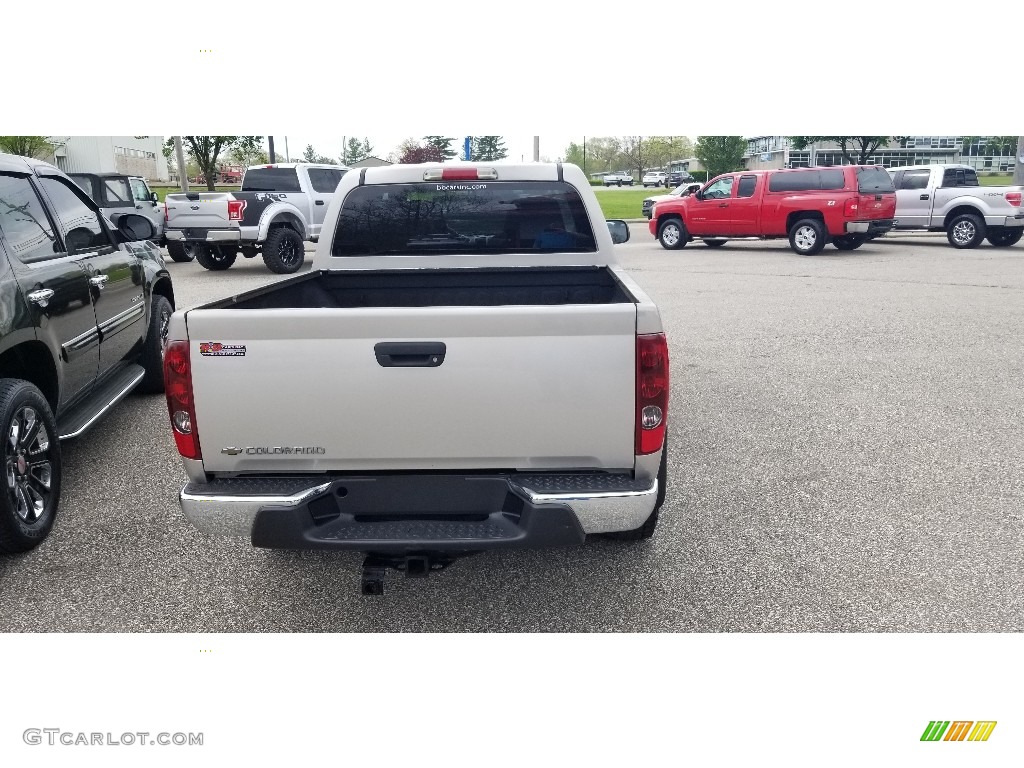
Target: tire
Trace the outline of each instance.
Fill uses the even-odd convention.
[[[1011,246],[1019,242],[1024,234],[1024,228],[990,228],[986,238],[991,245],[998,247],[1002,247]]]
[[[289,274],[298,271],[304,262],[304,243],[300,235],[295,230],[288,227],[278,227],[270,230],[262,249],[263,259],[268,269],[277,274]]]
[[[145,370],[145,375],[138,388],[140,392],[150,394],[164,393],[164,382],[163,363],[168,327],[173,308],[167,298],[153,293],[152,300],[150,322],[143,350],[140,356],[140,362]]]
[[[789,232],[789,241],[792,249],[799,255],[815,255],[823,249],[827,240],[827,232],[822,221],[817,219],[802,219],[794,223]]]
[[[655,508],[645,522],[639,527],[632,530],[616,532],[609,532],[602,535],[606,538],[621,541],[639,541],[648,539],[652,537],[657,526],[659,517],[659,513],[666,497],[667,481],[667,458],[668,450],[667,439],[662,450],[662,457],[657,478],[658,482],[658,491]]]
[[[832,240],[832,244],[838,249],[842,251],[851,251],[857,249],[867,241],[868,237],[865,235],[854,234],[852,235],[845,235],[837,237]]]
[[[215,271],[222,271],[230,268],[237,258],[237,251],[229,246],[211,246],[201,245],[196,255],[197,260],[201,266],[208,270]]]
[[[618,180],[617,185],[621,189],[622,183],[623,182],[619,181]]]
[[[665,221],[659,226],[658,235],[658,239],[664,249],[671,250],[676,250],[684,247],[688,238],[685,228],[680,219],[676,218],[670,218]]]
[[[5,479],[0,507],[0,553],[25,552],[39,545],[51,531],[57,512],[61,483],[61,453],[55,422],[48,403],[39,390],[26,380],[2,379],[0,383],[0,417],[2,421]]]
[[[728,240],[722,239],[704,239],[703,242],[706,245],[710,247],[720,247],[726,244]]]
[[[180,241],[168,241],[167,246],[168,254],[173,261],[179,263],[187,263],[193,261],[196,255],[194,247],[186,248],[184,243]]]
[[[960,214],[952,219],[949,223],[946,230],[948,242],[956,249],[968,249],[977,247],[987,235],[987,229],[983,220],[975,214]]]

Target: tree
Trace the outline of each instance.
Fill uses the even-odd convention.
[[[805,150],[811,143],[826,142],[839,144],[844,160],[849,164],[865,165],[873,153],[881,147],[887,147],[891,138],[899,142],[906,137],[870,136],[789,136],[788,139],[792,147],[797,150]]]
[[[508,153],[501,136],[481,136],[472,138],[471,148],[472,152],[472,160],[477,161],[494,161],[503,159],[507,157]]]
[[[456,140],[454,137],[433,136],[424,136],[423,139],[428,145],[435,148],[441,153],[444,160],[452,159],[458,154],[453,150],[450,147],[451,142]]]
[[[48,159],[54,154],[54,145],[47,136],[0,136],[0,151],[11,154],[38,159]]]
[[[981,150],[980,154],[1001,155],[1009,155],[1013,154],[1016,147],[1018,137],[1010,136],[993,136],[989,137],[973,136],[962,136],[961,141],[962,148],[960,153],[964,155],[969,154],[968,149],[973,144],[978,142],[981,146]]]
[[[647,152],[649,168],[663,167],[672,161],[685,159],[693,157],[693,146],[689,138],[685,136],[657,136],[648,138]]]
[[[308,163],[329,164],[337,164],[337,161],[333,158],[322,155],[316,152],[312,145],[307,145],[307,146],[303,154],[303,161]]]
[[[182,136],[182,141],[189,155],[198,167],[199,172],[204,176],[208,191],[214,191],[218,172],[218,160],[221,154],[229,152],[233,149],[242,145],[249,145],[260,142],[263,137],[255,136]],[[173,148],[173,138],[167,139],[167,145]]]
[[[707,171],[710,178],[720,174],[742,169],[742,159],[747,147],[747,141],[741,136],[700,136],[694,147],[694,155]]]
[[[641,136],[624,136],[621,141],[622,155],[629,170],[636,169],[642,179],[645,169],[650,166],[650,155],[649,151],[650,139],[646,139]]]
[[[445,158],[441,149],[437,146],[432,144],[407,146],[403,143],[404,148],[402,153],[398,158],[398,162],[404,164],[413,164],[431,162],[443,162]]]
[[[583,145],[574,142],[570,142],[569,146],[566,150],[564,155],[566,163],[574,164],[582,169],[586,170],[585,165],[586,165]]]
[[[370,156],[374,150],[367,137],[361,141],[355,137],[349,138],[343,152],[343,163],[349,165],[356,163]]]
[[[262,146],[263,137],[259,136],[244,138],[229,150],[229,159],[233,162],[240,165],[248,166],[265,164],[269,163],[269,156]]]

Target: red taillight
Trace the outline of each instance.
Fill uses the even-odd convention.
[[[856,218],[859,214],[859,197],[851,197],[846,200],[844,207],[844,218]]]
[[[667,342],[665,334],[637,335],[636,350],[636,409],[635,446],[637,455],[654,453],[663,447],[665,436],[669,390],[669,362]]]
[[[247,202],[246,200],[228,200],[228,217],[229,221],[242,221],[244,212]]]
[[[173,433],[178,451],[185,458],[202,459],[197,429],[192,388],[189,346],[188,341],[172,341],[167,344],[164,359],[164,376],[165,390]]]
[[[1005,195],[1006,200],[1014,207],[1020,207],[1022,202],[1022,193],[1018,191],[1016,192],[1007,192]]]

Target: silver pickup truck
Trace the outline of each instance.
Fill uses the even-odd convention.
[[[895,231],[908,230],[943,231],[954,248],[975,248],[986,238],[993,246],[1009,246],[1018,242],[1024,232],[1024,208],[1022,204],[1023,186],[980,186],[976,171],[969,166],[936,164],[887,169],[893,178],[897,199]]]
[[[605,222],[596,197],[580,168],[566,164],[501,165],[429,164],[360,169],[345,175],[328,212],[311,272],[172,316],[165,358],[172,430],[189,479],[179,496],[184,515],[204,532],[248,536],[256,547],[348,550],[365,552],[363,592],[379,594],[387,566],[422,576],[462,555],[490,549],[578,544],[594,533],[638,540],[652,535],[665,493],[668,351],[658,309],[616,263],[612,244],[629,239],[625,221]]]
[[[197,261],[207,270],[225,270],[232,265],[240,252],[246,259],[261,255],[268,269],[275,273],[286,274],[298,271],[304,262],[304,241],[317,241],[334,192],[348,168],[343,166],[301,163],[252,166],[245,171],[240,192],[203,191],[166,195],[166,235],[169,254],[176,261]]]

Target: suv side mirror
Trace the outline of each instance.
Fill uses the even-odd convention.
[[[118,232],[126,242],[133,242],[152,239],[155,235],[155,228],[151,220],[147,217],[136,214],[126,214],[117,218],[116,225]]]
[[[159,202],[159,197],[158,193],[154,192],[150,192],[150,198],[152,202],[157,203]]]
[[[607,220],[607,224],[612,240],[613,244],[619,244],[627,242],[630,237],[630,233],[627,222],[623,220]]]

